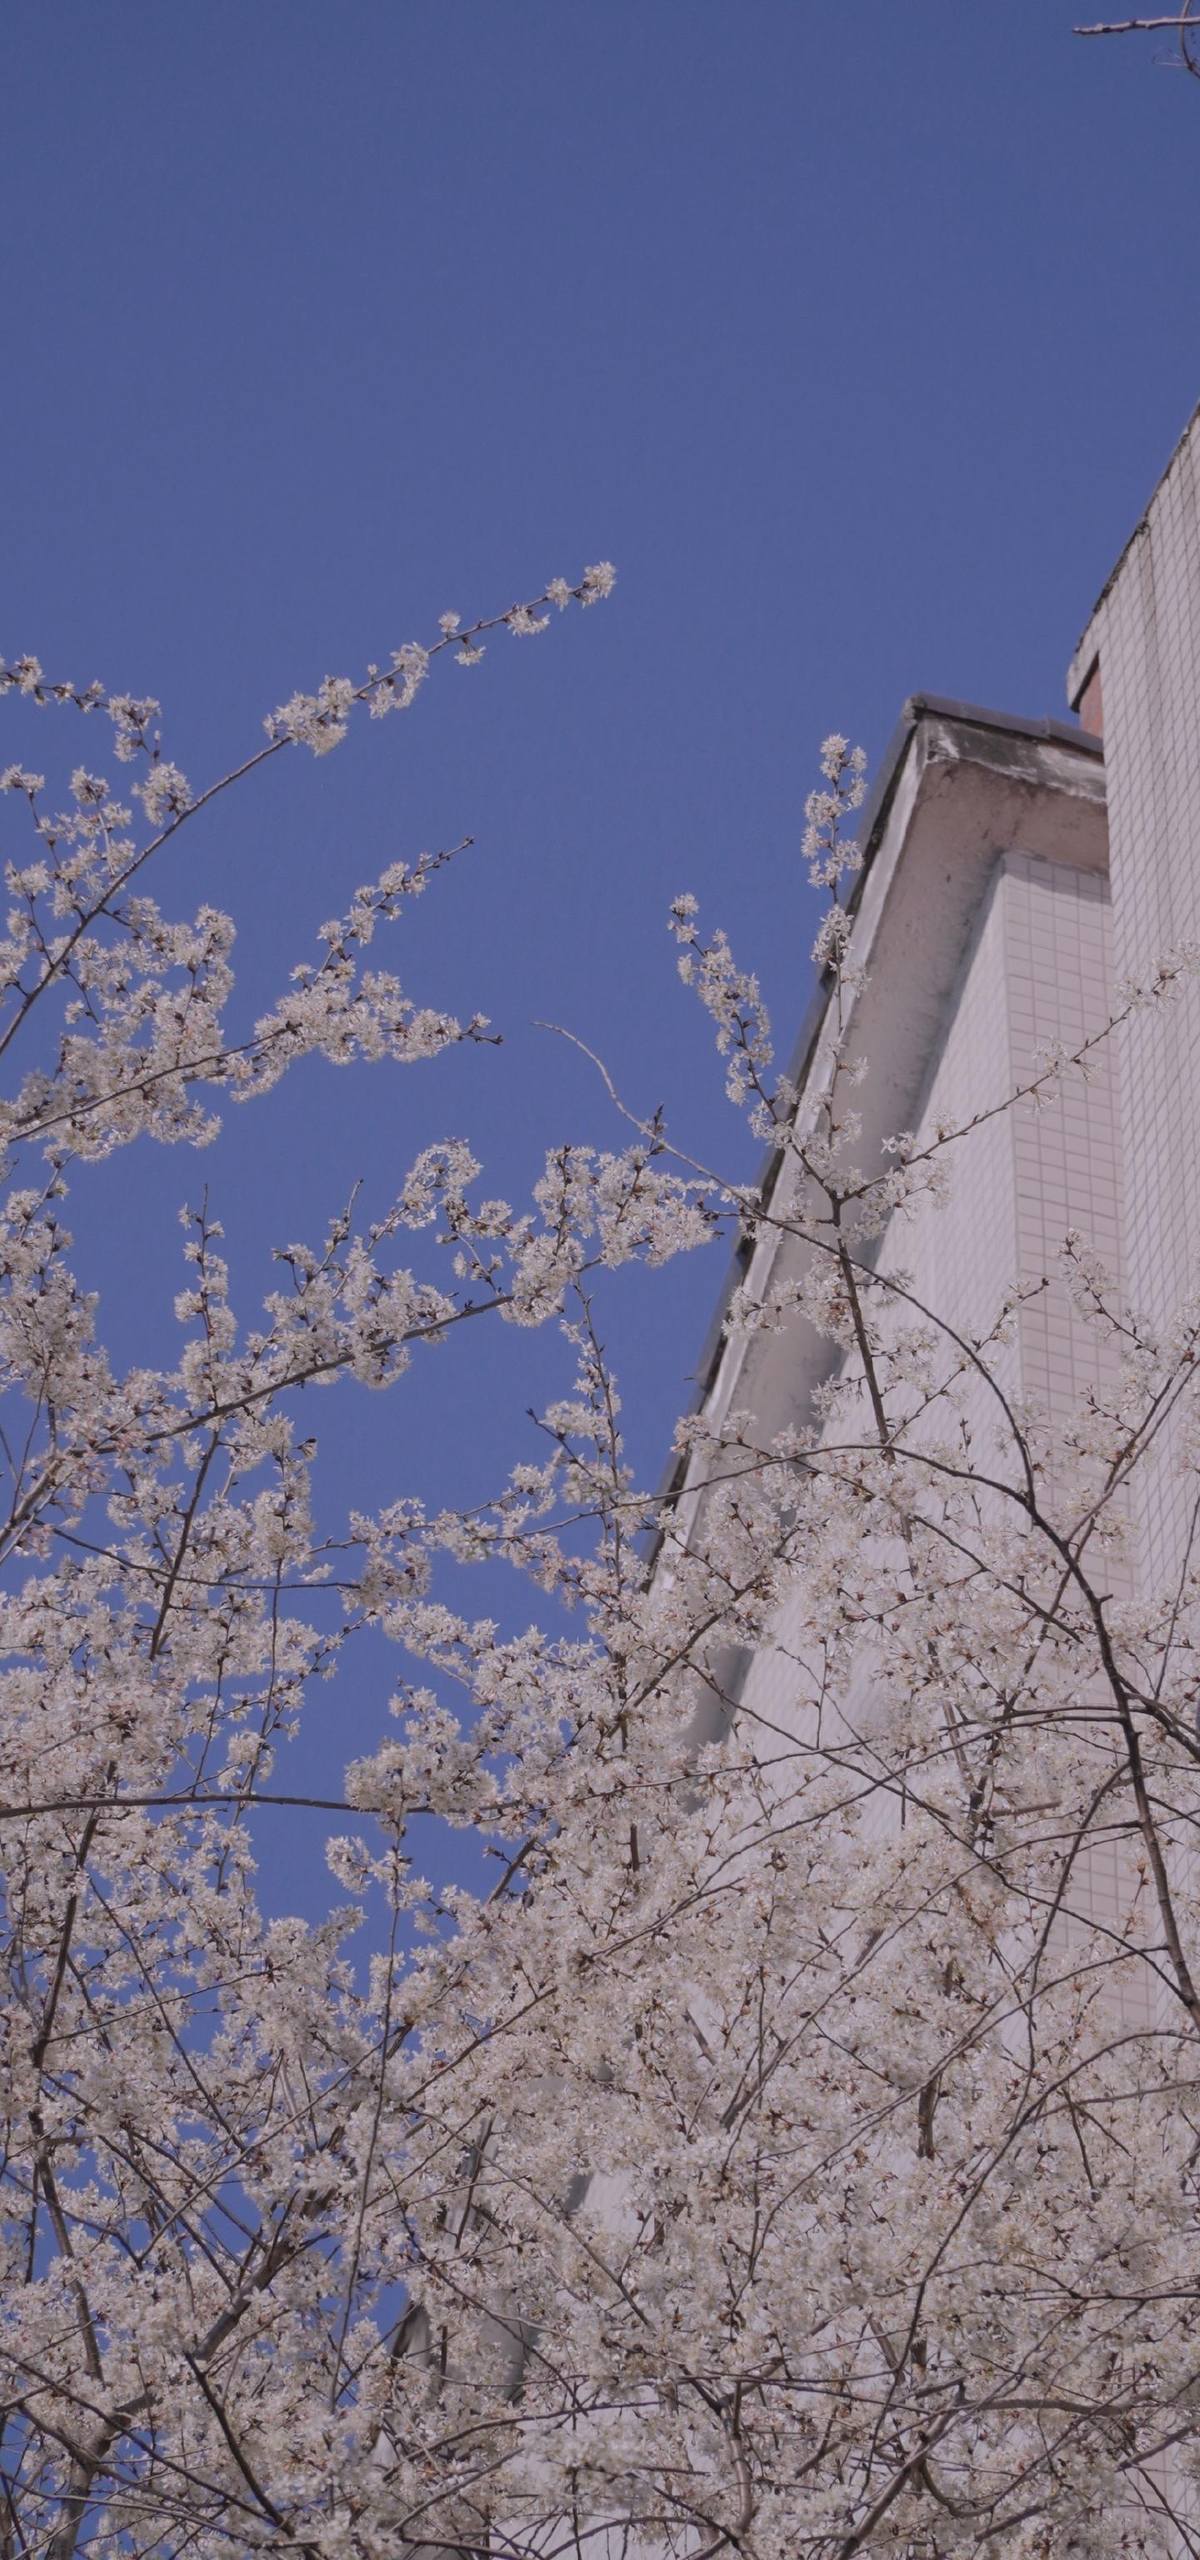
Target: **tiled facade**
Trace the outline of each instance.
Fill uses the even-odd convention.
[[[1110,918],[1104,872],[1011,849],[998,853],[989,868],[976,922],[932,1049],[915,1133],[923,1146],[939,1127],[993,1114],[953,1151],[950,1198],[889,1229],[880,1258],[882,1267],[903,1271],[918,1300],[975,1338],[986,1340],[1012,1287],[1037,1289],[1019,1315],[1013,1343],[991,1365],[1006,1394],[1065,1418],[1085,1389],[1104,1387],[1110,1357],[1098,1332],[1076,1315],[1057,1271],[1064,1239],[1074,1229],[1116,1269],[1120,1244],[1119,1174],[1112,1060],[1102,1046],[1090,1080],[1070,1076],[1045,1103],[995,1109],[1036,1076],[1040,1054],[1053,1045],[1073,1053],[1105,1026],[1111,1014]],[[818,1674],[803,1650],[804,1594],[800,1586],[748,1666],[740,1705],[757,1726],[762,1754],[768,1759],[808,1740]],[[967,1412],[980,1465],[1011,1471],[1001,1408],[982,1384],[968,1394]],[[855,1732],[868,1735],[878,1720],[871,1694],[874,1666],[864,1655],[849,1704]]]
[[[1101,1046],[1089,1082],[1071,1075],[1041,1105],[1031,1099],[987,1122],[951,1154],[951,1198],[945,1207],[928,1209],[896,1239],[894,1252],[916,1276],[919,1296],[977,1336],[990,1329],[1006,1285],[1041,1286],[1021,1311],[1016,1348],[1003,1369],[1008,1385],[1053,1413],[1102,1380],[1103,1352],[1096,1331],[1074,1313],[1057,1270],[1065,1236],[1077,1231],[1115,1268],[1119,1253],[1119,1177],[1112,1062]],[[1035,859],[1014,848],[997,857],[973,949],[944,1032],[919,1127],[923,1143],[939,1123],[962,1125],[1033,1082],[1041,1058],[1054,1046],[1073,1053],[1105,1026],[1111,1014],[1110,913],[1105,877],[1068,863]]]
[[[1098,668],[1107,776],[1115,967],[1118,981],[1143,980],[1174,947],[1200,943],[1200,410],[1181,441],[1084,634],[1069,677],[1072,699],[1081,700]],[[1168,1324],[1196,1288],[1200,1270],[1200,989],[1192,987],[1177,1003],[1136,1020],[1119,1037],[1120,1115],[1125,1188],[1125,1269],[1130,1298],[1158,1327]],[[1175,1581],[1187,1547],[1194,1501],[1169,1434],[1164,1437],[1139,1499],[1140,1573],[1152,1588]]]
[[[1147,979],[1174,947],[1200,944],[1200,411],[1093,613],[1068,679],[1081,731],[916,698],[907,707],[864,829],[866,859],[850,949],[863,978],[850,1010],[847,1063],[865,1062],[860,1163],[882,1170],[891,1133],[983,1122],[949,1150],[950,1200],[895,1220],[877,1248],[881,1266],[905,1274],[918,1299],[969,1337],[986,1338],[1009,1291],[1025,1293],[1011,1342],[992,1359],[998,1385],[1021,1405],[1051,1452],[1086,1398],[1115,1384],[1113,1334],[1078,1315],[1062,1279],[1063,1241],[1074,1231],[1111,1277],[1117,1295],[1165,1328],[1191,1296],[1200,1312],[1200,983],[1184,982],[1177,1001],[1139,1010],[1045,1101],[995,1109],[1034,1078],[1046,1050],[1074,1055],[1122,1009],[1126,981]],[[708,1686],[695,1735],[716,1738],[712,1696],[738,1703],[783,1788],[795,1754],[829,1732],[819,1637],[799,1581],[752,1649],[731,1653]],[[754,1416],[757,1438],[812,1421],[815,1394],[840,1374],[854,1412],[854,1374],[800,1318],[780,1332],[717,1335],[704,1394],[713,1421],[729,1410]],[[1165,1430],[1128,1494],[1129,1549],[1105,1558],[1110,1590],[1174,1593],[1185,1557],[1200,1561],[1195,1467],[1183,1468],[1178,1437]],[[866,1779],[871,1825],[887,1829],[896,1816],[886,1777],[872,1796],[875,1743],[887,1724],[887,1667],[862,1646],[838,1718]],[[1080,1914],[1120,1932],[1136,1890],[1129,1859],[1101,1839],[1076,1865]],[[820,1008],[798,1059],[798,1132],[819,1127],[833,1059]],[[1011,1475],[1001,1403],[980,1380],[964,1402],[976,1463]],[[806,1248],[789,1237],[764,1227],[743,1282],[751,1298],[786,1286]],[[1157,1995],[1137,1962],[1113,1986],[1123,2010],[1144,2020]],[[705,1505],[703,1471],[677,1481],[680,1528]]]
[[[853,937],[876,990],[863,1053],[883,1057],[882,1089],[895,1097],[889,1127],[963,1124],[1027,1082],[1048,1046],[1073,1052],[1112,1017],[1128,980],[1145,980],[1171,950],[1200,943],[1200,410],[1093,612],[1068,678],[1086,729],[1103,724],[1108,823],[1100,848],[1081,826],[1087,776],[1055,768],[1050,748],[1020,769],[1027,796],[1013,798],[1007,750],[966,729],[905,747],[890,815],[879,831]],[[912,1275],[918,1297],[974,1335],[985,1332],[1010,1284],[1034,1289],[1000,1371],[1004,1386],[1056,1425],[1112,1376],[1113,1354],[1099,1330],[1076,1316],[1058,1272],[1064,1237],[1076,1230],[1136,1308],[1165,1328],[1191,1296],[1200,1308],[1200,985],[1185,985],[1178,1001],[1143,1010],[1095,1052],[1088,1081],[1070,1077],[1045,1109],[1023,1102],[955,1148],[952,1197],[884,1238],[881,1260]],[[1193,1484],[1167,1431],[1133,1493],[1133,1571],[1143,1589],[1173,1587],[1187,1553],[1200,1554]],[[714,1365],[709,1398],[755,1411],[766,1431],[803,1418],[822,1370],[800,1336],[752,1364],[727,1344]],[[740,1681],[743,1704],[773,1728],[795,1731],[804,1684],[786,1605],[771,1643],[762,1645]],[[939,755],[949,776],[978,759],[977,801],[942,817],[933,858],[930,774]],[[942,930],[948,951],[968,915],[970,925],[952,978],[924,962],[924,936]],[[959,897],[957,924],[931,926],[927,889]],[[808,1060],[806,1092],[819,1096],[824,1069],[819,1029]],[[972,1429],[997,1428],[984,1389]],[[942,704],[966,723],[995,719]]]
[[[985,1338],[1009,1289],[1027,1292],[1011,1343],[992,1364],[1003,1391],[1046,1424],[1049,1445],[1091,1392],[1103,1396],[1117,1372],[1112,1337],[1077,1314],[1060,1275],[1064,1238],[1074,1230],[1134,1306],[1164,1328],[1200,1283],[1200,984],[1134,1017],[1044,1101],[987,1116],[1034,1077],[1047,1049],[1074,1054],[1113,1018],[1127,980],[1145,980],[1172,949],[1200,942],[1200,411],[1092,616],[1069,678],[1086,730],[1103,725],[1108,824],[1097,813],[1100,771],[1081,736],[1074,759],[1053,739],[960,706],[916,704],[873,827],[851,952],[869,971],[855,1036],[872,1065],[864,1143],[868,1160],[890,1130],[984,1123],[953,1149],[950,1200],[894,1222],[878,1249],[882,1266],[904,1273],[918,1298],[973,1338]],[[804,1591],[798,1586],[733,1682],[764,1759],[784,1762],[812,1743],[820,1664],[806,1655]],[[829,1357],[801,1329],[756,1352],[723,1341],[709,1383],[710,1404],[753,1411],[764,1434],[808,1417]],[[1112,1587],[1173,1588],[1195,1532],[1194,1487],[1167,1432],[1133,1493],[1130,1555],[1109,1560]],[[1100,1840],[1076,1867],[1080,1912],[1119,1931],[1134,1891],[1128,1859]],[[843,1708],[865,1770],[886,1708],[886,1669],[864,1650]],[[1006,1456],[1000,1404],[980,1382],[965,1407],[979,1463]],[[800,1116],[818,1113],[829,1062],[818,1024],[802,1077]],[[1136,1964],[1113,1990],[1123,2010],[1144,2019],[1156,1995]],[[760,1244],[761,1286],[770,1286],[786,1246]],[[896,1817],[885,1785],[870,1813],[877,1829]]]

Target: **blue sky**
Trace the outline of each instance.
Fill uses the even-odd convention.
[[[605,556],[621,573],[613,603],[439,678],[410,718],[373,727],[325,763],[287,757],[172,854],[157,887],[167,906],[214,898],[238,913],[248,1006],[270,993],[320,923],[387,860],[473,835],[477,845],[396,936],[396,966],[422,1000],[489,1012],[506,1042],[415,1073],[308,1070],[199,1158],[133,1155],[82,1185],[76,1222],[126,1352],[162,1338],[177,1276],[177,1206],[208,1180],[252,1307],[270,1240],[316,1232],[355,1174],[381,1202],[417,1144],[459,1130],[479,1142],[494,1188],[524,1189],[549,1144],[618,1136],[590,1070],[532,1024],[549,1013],[606,1053],[639,1107],[664,1103],[681,1137],[727,1165],[747,1161],[662,930],[668,899],[689,886],[762,975],[786,1051],[806,996],[812,919],[797,849],[818,740],[839,726],[879,754],[907,692],[937,690],[1028,713],[1063,711],[1062,671],[1090,604],[1200,390],[1200,89],[1136,41],[1076,41],[1073,0],[876,0],[830,8],[811,0],[378,0],[20,5],[0,25],[5,124],[3,651],[164,699],[167,745],[195,783],[241,756],[271,703],[432,629],[440,610],[492,610]],[[523,1407],[551,1374],[546,1349],[509,1335],[503,1352],[442,1353],[386,1407],[364,1398],[332,1427],[335,1467],[374,1492],[482,1490],[517,1447]],[[655,1476],[722,1274],[711,1256],[613,1296],[610,1323],[640,1469]]]

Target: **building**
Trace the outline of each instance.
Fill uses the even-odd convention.
[[[1054,1421],[1074,1410],[1108,1356],[1094,1328],[1081,1322],[1058,1266],[1064,1237],[1077,1231],[1134,1305],[1161,1326],[1200,1288],[1200,1005],[1166,1005],[1102,1039],[1128,981],[1144,979],[1171,950],[1200,942],[1200,409],[1195,414],[1102,593],[1069,668],[1068,699],[1076,719],[1024,721],[959,702],[916,696],[906,704],[864,818],[850,957],[867,981],[852,1001],[851,1050],[870,1061],[858,1155],[869,1172],[883,1170],[885,1140],[985,1118],[965,1148],[951,1201],[888,1230],[877,1249],[883,1266],[903,1264],[917,1296],[972,1332],[989,1325],[1008,1279],[1027,1291],[1002,1366],[1007,1391]],[[751,1414],[762,1437],[809,1422],[834,1364],[827,1341],[803,1323],[746,1338],[726,1318],[735,1283],[760,1297],[781,1283],[804,1249],[768,1229],[734,1275],[707,1352],[701,1399],[711,1422],[734,1409]],[[715,1734],[733,1702],[758,1719],[768,1754],[801,1712],[786,1603],[772,1635],[722,1666],[698,1729]],[[1197,1513],[1169,1431],[1134,1489],[1136,1578],[1156,1588],[1180,1573],[1197,1532]],[[798,1127],[817,1124],[830,1078],[827,993],[819,989],[797,1051]],[[1048,1052],[1074,1053],[1096,1038],[1089,1079],[1068,1079],[1049,1105],[986,1115],[1035,1078]],[[700,1472],[675,1477],[682,1519],[705,1500]],[[764,1175],[768,1200],[780,1171],[778,1157]]]
[[[1194,2288],[1172,2201],[1194,2167],[1195,2077],[1137,1814],[1119,1714],[1053,1580],[1020,1521],[1004,1546],[1015,1415],[1050,1484],[1072,1483],[1072,1420],[1089,1403],[1121,1422],[1124,1301],[1164,1330],[1191,1295],[1200,1357],[1200,999],[1140,1007],[1122,992],[1200,934],[1200,411],[1093,612],[1068,680],[1074,720],[1024,720],[922,696],[907,703],[865,816],[844,973],[819,988],[793,1067],[794,1106],[715,1328],[702,1385],[703,1424],[669,1486],[654,1578],[664,1593],[671,1714],[686,1658],[692,1746],[724,1741],[736,1710],[745,1757],[715,1819],[717,1894],[748,1881],[747,1904],[782,1920],[783,1952],[705,1997],[702,1954],[693,1991],[713,2080],[744,2014],[797,1998],[768,2065],[766,2033],[741,2086],[795,2073],[763,2135],[763,2197],[796,2200],[785,2246],[824,2267],[777,2443],[813,2394],[825,2415],[850,2410],[842,2487],[854,2492],[856,2413],[877,2409],[866,2470],[904,2392],[908,2434],[892,2448],[895,2488],[922,2469],[935,2388],[954,2447],[929,2527],[906,2524],[894,2549],[998,2549],[1046,2494],[1037,2552],[1196,2551]],[[812,1274],[836,1262],[818,1150],[838,1076],[854,1096],[854,1160],[868,1182],[944,1143],[958,1167],[946,1201],[914,1191],[855,1248],[882,1362],[889,1322],[940,1315],[928,1395],[897,1366],[883,1423],[853,1326],[822,1324]],[[1084,2061],[1148,2190],[1146,2299],[1139,2294],[1136,2179],[1093,2244],[1094,2184],[1085,2151],[1039,2261],[1031,2139],[1005,2213],[1012,2251],[967,2223],[996,2166],[1071,2084]],[[1194,1555],[1200,1462],[1172,1418],[1117,1489],[1125,1537],[1103,1552],[1101,1600],[1179,1632],[1173,1598]],[[956,1486],[983,1524],[940,1583],[927,1556],[959,1519],[950,1502],[905,1559],[916,1506],[908,1490],[889,1508],[888,1469],[897,1452],[936,1469],[950,1422],[969,1450]],[[1198,1928],[1193,1767],[1186,1803],[1160,1805],[1157,1842]],[[588,2535],[605,2560],[648,2560],[657,2546],[617,2527]],[[1058,1663],[1041,1695],[1026,1670],[1057,1610]],[[826,1683],[820,1629],[833,1592],[846,1641]],[[1085,1298],[1103,1265],[1119,1321],[1091,1321]],[[835,2087],[832,2147],[809,2135],[824,2079]],[[946,2085],[972,2048],[990,2067],[951,2102]],[[672,1586],[691,1598],[690,1651],[676,1645]],[[975,1574],[1017,1605],[975,1614]],[[939,2341],[938,2283],[966,2229]],[[943,2539],[945,2515],[975,2517],[979,2540]],[[624,2199],[617,2176],[595,2186],[617,2227]],[[986,2119],[987,2094],[1010,2082],[1015,2112]],[[1005,1771],[982,1816],[978,1768]],[[702,1947],[704,1916],[687,1896],[685,1935]],[[1172,2211],[1151,2182],[1169,2150]],[[820,1550],[829,1485],[837,1553]],[[1194,1750],[1195,1672],[1182,1685]],[[828,1881],[810,1844],[833,1838]],[[1171,1751],[1185,1731],[1166,1691]],[[810,1854],[823,1900],[806,1912]],[[836,2548],[877,2547],[858,2526]],[[680,1792],[702,1811],[704,1779]]]
[[[1085,724],[1103,736],[1108,815],[1108,874],[1113,960],[1118,981],[1143,975],[1160,956],[1200,941],[1200,419],[1196,413],[1090,616],[1068,675],[1069,696]],[[1129,1298],[1159,1325],[1170,1320],[1200,1285],[1200,1022],[1195,1005],[1167,1007],[1116,1043],[1123,1276]],[[1194,1531],[1189,1497],[1168,1436],[1161,1442],[1152,1482],[1139,1497],[1139,1574],[1153,1584],[1178,1575]]]

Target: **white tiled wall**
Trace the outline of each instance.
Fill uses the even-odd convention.
[[[1071,671],[1075,691],[1099,657],[1107,780],[1114,959],[1117,981],[1144,980],[1171,950],[1200,943],[1200,415],[1197,411],[1096,610]],[[1175,1003],[1137,1015],[1117,1044],[1120,1135],[1125,1187],[1124,1260],[1129,1299],[1163,1331],[1200,1293],[1200,980],[1191,980]],[[1194,1466],[1184,1464],[1181,1406],[1139,1469],[1131,1489],[1138,1586],[1145,1594],[1176,1593],[1186,1563],[1197,1563],[1193,1531],[1198,1486]],[[1175,1877],[1195,1891],[1195,1856],[1175,1851]],[[1098,1867],[1091,1890],[1103,1891]]]
[[[1118,978],[1144,977],[1173,945],[1200,938],[1200,415],[1198,411],[1098,607],[1075,664],[1079,676],[1098,652],[1104,705],[1115,961]],[[1127,1191],[1127,1276],[1131,1297],[1157,1324],[1165,1324],[1200,1280],[1200,984],[1194,984],[1177,1004],[1136,1020],[1120,1039],[1120,1106]],[[1176,1449],[1166,1437],[1139,1496],[1142,1574],[1153,1588],[1175,1578],[1195,1492],[1179,1471]]]
[[[1115,1043],[1104,1039],[1092,1054],[1089,1078],[1067,1074],[1040,1107],[1028,1099],[995,1116],[948,1151],[954,1174],[948,1201],[893,1224],[882,1242],[881,1268],[904,1271],[921,1301],[965,1334],[984,1339],[1012,1282],[1038,1288],[1019,1316],[1011,1349],[989,1357],[1004,1394],[1043,1416],[1050,1446],[1090,1391],[1102,1396],[1115,1385],[1120,1360],[1111,1334],[1079,1316],[1058,1273],[1064,1238],[1074,1230],[1121,1284],[1122,1216]],[[1050,1045],[1072,1053],[1109,1023],[1113,1008],[1109,890],[1104,874],[1014,850],[999,855],[933,1060],[917,1136],[924,1143],[941,1124],[961,1125],[1029,1084]],[[743,1703],[759,1723],[762,1756],[781,1758],[780,1783],[786,1794],[792,1749],[814,1746],[820,1669],[798,1584],[750,1668]],[[875,1766],[872,1737],[887,1734],[889,1664],[865,1644],[856,1656],[842,1720],[824,1705],[820,1740],[850,1750],[866,1829],[882,1838],[902,1819],[899,1798]],[[1099,1837],[1080,1851],[1053,1937],[1064,1951],[1078,1937],[1095,1961],[1094,1922],[1120,1936],[1137,1895],[1137,1864],[1127,1843]],[[995,1398],[980,1381],[964,1399],[976,1466],[1012,1481],[1018,1474],[1013,1446]],[[1139,1960],[1106,1977],[1105,1998],[1128,2024],[1145,2025],[1153,2007],[1152,1984]],[[1104,1566],[1109,1589],[1119,1589],[1126,1567],[1111,1553]],[[946,1419],[934,1409],[921,1427],[940,1436]]]
[[[1077,1231],[1119,1282],[1121,1245],[1120,1177],[1113,1046],[1107,1040],[1090,1053],[1087,1074],[1069,1071],[1042,1108],[1033,1100],[1017,1105],[1012,1122],[1017,1204],[1017,1239],[1021,1280],[1048,1279],[1047,1291],[1027,1307],[1021,1322],[1022,1389],[1054,1414],[1073,1410],[1087,1389],[1100,1389],[1112,1376],[1115,1364],[1111,1339],[1072,1310],[1058,1268],[1066,1233]],[[1110,1023],[1112,1011],[1111,926],[1107,883],[1099,874],[1013,855],[1005,865],[1006,969],[1011,1068],[1015,1087],[1037,1073],[1040,1052],[1056,1043],[1071,1054]]]
[[[1019,1317],[1015,1343],[991,1363],[1006,1393],[1041,1404],[1050,1418],[1065,1419],[1087,1387],[1102,1388],[1114,1365],[1110,1348],[1073,1310],[1056,1268],[1064,1239],[1072,1228],[1116,1270],[1121,1235],[1113,1060],[1107,1046],[1097,1051],[1090,1082],[1070,1075],[1041,1109],[1028,1100],[992,1117],[946,1152],[952,1180],[949,1200],[892,1223],[879,1254],[882,1269],[903,1271],[920,1301],[966,1336],[987,1336],[1013,1283],[1048,1283]],[[1108,1021],[1111,1009],[1108,890],[1104,875],[1012,851],[999,856],[933,1058],[917,1139],[991,1111],[1033,1078],[1040,1052],[1055,1043],[1071,1052]],[[743,1706],[762,1723],[765,1752],[772,1734],[805,1739],[816,1670],[805,1655],[803,1593],[799,1588],[755,1658],[746,1683]],[[966,1401],[978,1464],[1012,1473],[1012,1446],[996,1401],[981,1382]],[[872,1720],[866,1694],[855,1701],[865,1724]]]
[[[1057,1415],[1112,1370],[1099,1336],[1074,1313],[1057,1270],[1065,1235],[1075,1229],[1114,1269],[1119,1255],[1120,1225],[1112,1059],[1104,1046],[1095,1052],[1089,1081],[1074,1073],[1047,1089],[1050,1099],[1022,1101],[948,1150],[952,1197],[888,1241],[884,1259],[914,1268],[921,1294],[937,1310],[982,1335],[1010,1282],[1049,1285],[1027,1304],[1019,1320],[1019,1353],[1004,1369],[1005,1382]],[[923,1115],[924,1133],[945,1120],[960,1124],[1031,1082],[1050,1047],[1073,1053],[1111,1018],[1108,886],[1103,875],[1013,851],[999,858],[976,942],[949,1017]]]

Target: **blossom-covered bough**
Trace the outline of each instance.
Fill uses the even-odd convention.
[[[842,2560],[859,2551],[1031,2559],[1192,2546],[1199,2366],[1200,1940],[1191,1835],[1199,1787],[1192,1579],[1135,1606],[1121,1556],[1137,1469],[1191,1400],[1200,1310],[1154,1340],[1077,1237],[1065,1255],[1076,1303],[1110,1346],[1112,1383],[1055,1443],[1005,1384],[1014,1299],[978,1339],[925,1305],[876,1239],[938,1190],[973,1129],[898,1136],[881,1173],[858,1170],[847,818],[861,797],[861,761],[833,739],[808,818],[832,1070],[815,1118],[774,1068],[759,988],[683,898],[672,913],[684,971],[713,1015],[733,1100],[776,1153],[769,1195],[680,1156],[661,1115],[624,1125],[612,1154],[557,1146],[528,1209],[482,1197],[468,1147],[436,1137],[375,1224],[341,1214],[313,1247],[289,1246],[255,1332],[237,1324],[214,1216],[189,1213],[178,1363],[123,1371],[106,1357],[65,1221],[73,1166],[143,1140],[202,1142],[222,1101],[252,1100],[306,1053],[424,1062],[488,1028],[420,1008],[366,952],[450,857],[423,857],[364,888],[250,1031],[231,1027],[230,921],[209,909],[172,924],[147,892],[152,855],[226,788],[194,793],[158,746],[157,705],[52,683],[26,658],[0,684],[108,736],[130,790],[80,766],[62,790],[9,768],[2,1259],[4,1651],[0,1759],[4,1932],[0,2546],[4,2559],[286,2553],[356,2560],[422,2553]],[[330,1542],[313,1527],[309,1381],[393,1387],[422,1343],[473,1325],[560,1324],[572,1369],[538,1444],[485,1509],[430,1514],[410,1486]],[[704,1409],[680,1427],[677,1488],[654,1500],[629,1481],[595,1299],[617,1265],[661,1262],[725,1229],[752,1255],[730,1328],[816,1327],[832,1356],[811,1423],[766,1440],[750,1414]],[[287,1743],[311,1690],[367,1629],[395,1646],[394,1717],[330,1803],[330,1915],[319,1926],[262,1915],[250,1820],[289,1797]],[[439,651],[473,664],[490,626],[447,619],[436,644],[284,704],[256,758],[337,745],[355,708],[406,708]],[[797,1701],[785,1749],[740,1712],[729,1670],[788,1604]],[[409,1827],[420,1816],[483,1835],[500,1857],[487,1898],[415,1874]],[[534,1623],[510,1635],[458,1604],[474,1563],[500,1561],[534,1587]],[[497,619],[519,637],[611,587],[606,563]],[[1092,1044],[1038,1068],[1021,1108],[1088,1068]],[[1181,952],[1120,1010],[1171,1000],[1195,965]],[[1103,1908],[1086,1883],[1099,1854],[1120,1880]],[[347,1944],[365,1914],[373,1955],[357,1969]],[[860,1715],[864,1661],[887,1714]]]

